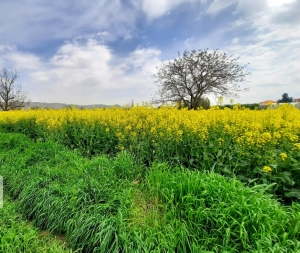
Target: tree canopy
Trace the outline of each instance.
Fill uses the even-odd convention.
[[[240,58],[234,58],[224,53],[220,53],[217,49],[211,52],[207,49],[203,50],[194,50],[190,52],[185,50],[183,54],[178,53],[178,57],[166,63],[163,62],[161,66],[156,68],[159,70],[153,76],[159,88],[152,100],[152,103],[157,104],[171,102],[181,102],[188,106],[191,109],[196,109],[199,105],[200,98],[206,95],[211,95],[229,97],[237,97],[239,92],[249,90],[246,88],[242,89],[238,83],[244,81],[246,75],[251,74],[245,70],[246,65],[241,65],[236,61]]]
[[[293,98],[292,97],[288,97],[288,95],[289,94],[285,93],[282,95],[282,98],[277,100],[278,103],[286,103],[293,102]]]

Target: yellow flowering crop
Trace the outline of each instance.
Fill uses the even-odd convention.
[[[272,172],[272,168],[268,166],[264,166],[263,169],[266,173],[268,173]]]
[[[191,110],[183,109],[179,110],[175,107],[165,106],[158,109],[146,106],[138,106],[128,109],[121,108],[84,110],[72,109],[50,110],[41,109],[37,110],[0,112],[0,125],[8,127],[17,126],[25,131],[31,131],[42,136],[58,136],[65,137],[66,133],[69,138],[74,137],[89,139],[89,143],[96,142],[95,138],[99,138],[106,142],[115,138],[118,143],[114,144],[122,149],[130,146],[135,147],[139,144],[146,143],[170,147],[176,145],[189,145],[196,147],[201,143],[207,144],[213,138],[218,145],[231,142],[237,147],[251,149],[264,149],[285,143],[290,143],[296,148],[300,148],[299,142],[300,130],[300,111],[292,106],[285,105],[273,110],[247,110],[238,105],[232,110],[227,108],[219,110],[217,106],[207,110]],[[286,158],[285,154],[281,156],[282,160]]]
[[[283,162],[287,157],[288,157],[286,153],[284,152],[279,154],[281,155],[280,156]]]
[[[294,146],[293,150],[300,150],[300,143],[295,143]]]

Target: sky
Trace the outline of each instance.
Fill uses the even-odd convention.
[[[33,102],[53,102],[84,105],[91,104],[125,105],[132,102],[137,103],[148,102],[158,89],[153,76],[161,64],[172,60],[185,50],[219,49],[219,51],[239,58],[238,62],[242,65],[248,64],[246,70],[252,73],[240,84],[242,88],[250,88],[247,92],[240,93],[238,98],[233,98],[234,103],[256,103],[266,100],[279,100],[284,92],[295,98],[300,98],[300,0],[75,0],[13,0],[0,0],[0,68],[17,69],[19,74],[18,82],[29,95]],[[209,96],[212,104],[216,103],[217,98]],[[229,97],[225,102],[229,102]]]

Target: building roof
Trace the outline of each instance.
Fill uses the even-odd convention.
[[[277,103],[277,101],[271,100],[265,100],[265,101],[258,103],[261,104],[266,104],[266,105],[270,103]]]

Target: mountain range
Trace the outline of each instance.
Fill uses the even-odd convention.
[[[86,105],[68,104],[62,103],[55,103],[37,102],[30,102],[29,105],[25,106],[25,109],[31,108],[32,109],[43,108],[50,109],[50,108],[54,109],[58,109],[75,106],[76,108],[81,109],[88,108],[86,109],[100,108],[121,107],[121,106],[117,104],[115,105],[96,104]]]

